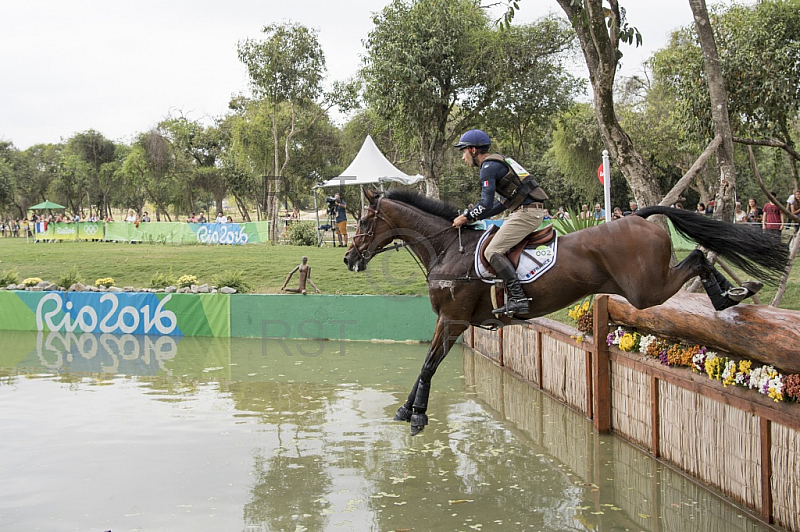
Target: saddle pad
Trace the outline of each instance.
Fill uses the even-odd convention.
[[[531,283],[547,271],[555,264],[557,256],[557,246],[558,238],[557,234],[550,243],[532,248],[525,248],[521,254],[519,263],[517,267],[517,277],[521,283]],[[483,265],[479,255],[485,241],[492,232],[491,228],[483,233],[479,241],[474,256],[474,268],[478,275],[484,282],[491,283],[496,279]]]

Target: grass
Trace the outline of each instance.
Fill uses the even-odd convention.
[[[302,256],[308,256],[314,282],[326,294],[360,294],[428,295],[423,273],[406,250],[392,251],[379,255],[373,259],[367,272],[357,273],[348,271],[343,264],[344,248],[257,244],[240,246],[133,244],[94,242],[26,243],[24,238],[0,238],[0,277],[16,268],[20,280],[30,277],[37,277],[55,282],[69,272],[79,274],[86,284],[93,284],[96,278],[112,277],[118,287],[132,286],[138,288],[149,287],[156,274],[170,275],[176,279],[183,275],[195,275],[200,283],[213,284],[215,278],[239,272],[242,281],[252,286],[254,293],[279,293],[287,274],[300,263]],[[793,271],[780,308],[800,310],[800,267]],[[769,304],[776,291],[776,287],[766,286],[760,293],[762,303]],[[565,323],[572,323],[564,310],[549,316]],[[296,288],[298,280],[296,273],[288,286]]]
[[[16,267],[20,279],[36,277],[55,282],[74,267],[86,284],[93,284],[97,278],[112,277],[117,287],[148,288],[156,274],[172,275],[173,281],[184,275],[195,275],[199,284],[213,284],[216,278],[240,272],[241,279],[253,287],[253,293],[279,293],[287,274],[301,262],[302,255],[308,256],[312,272],[312,279],[324,294],[374,294],[427,295],[425,277],[407,251],[388,252],[374,258],[367,273],[351,273],[343,264],[344,248],[257,244],[239,246],[136,244],[101,242],[66,242],[27,244],[24,238],[0,238],[0,276]],[[296,287],[299,280],[296,273],[287,287]]]

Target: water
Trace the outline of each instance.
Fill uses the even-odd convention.
[[[588,420],[517,380],[485,360],[457,346],[435,375],[429,425],[421,436],[409,437],[407,424],[390,421],[421,366],[427,347],[420,345],[236,339],[160,338],[22,333],[3,333],[0,355],[0,530],[307,531],[598,530],[755,531],[769,528],[618,438],[593,434]]]

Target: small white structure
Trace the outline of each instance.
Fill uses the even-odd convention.
[[[372,138],[368,135],[359,152],[351,163],[341,175],[328,180],[315,187],[329,187],[343,185],[354,185],[379,184],[387,182],[398,182],[408,185],[416,184],[424,179],[420,174],[411,176],[401,171],[391,164],[377,147]]]

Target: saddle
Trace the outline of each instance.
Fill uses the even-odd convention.
[[[518,268],[520,260],[523,254],[532,259],[531,255],[525,252],[525,248],[535,248],[538,246],[545,245],[553,241],[556,236],[553,225],[548,225],[527,235],[524,239],[509,250],[506,254],[507,257],[515,269]],[[485,249],[495,236],[499,226],[492,226],[490,235],[484,240],[478,252],[481,263],[487,271],[496,276],[497,272],[492,267],[486,259],[484,255]]]

